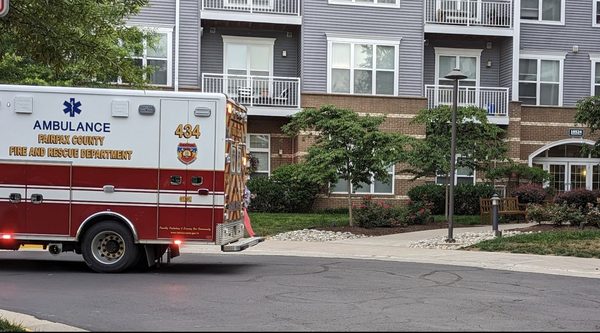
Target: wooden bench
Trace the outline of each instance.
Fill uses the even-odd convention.
[[[526,212],[519,203],[517,197],[508,197],[506,198],[500,198],[498,210],[498,216],[515,216],[522,217],[524,222],[526,219]],[[482,223],[491,223],[492,202],[490,198],[480,198],[480,218]]]

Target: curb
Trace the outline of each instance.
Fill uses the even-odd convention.
[[[80,328],[60,323],[42,320],[30,315],[18,313],[0,309],[0,318],[4,319],[8,321],[13,324],[23,326],[27,331],[32,332],[87,332],[89,331]]]

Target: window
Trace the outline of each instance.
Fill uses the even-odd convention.
[[[249,153],[253,158],[257,159],[258,163],[256,170],[250,175],[251,177],[258,176],[270,176],[270,134],[248,134]]]
[[[564,10],[565,2],[562,0],[522,0],[521,5],[521,18],[526,21],[537,21],[543,23],[560,24],[564,24]]]
[[[593,0],[593,10],[592,25],[595,26],[600,27],[600,0]]]
[[[261,90],[268,91],[272,88],[269,77],[272,77],[273,71],[273,59],[275,38],[241,37],[235,36],[222,36],[224,44],[223,51],[223,73],[227,74],[225,85],[228,94],[232,96],[247,96],[258,95]]]
[[[562,77],[563,61],[564,57],[556,60],[530,57],[522,57],[519,63],[519,100],[525,105],[539,105],[558,106],[562,105]]]
[[[373,179],[371,179],[371,184],[362,183],[357,189],[353,189],[353,193],[362,194],[394,194],[394,166],[390,166],[388,169],[388,176],[385,182]],[[339,179],[336,184],[331,184],[331,193],[348,193],[347,181],[343,179]]]
[[[149,80],[150,84],[165,86],[172,86],[172,29],[164,28],[141,28],[143,29],[155,31],[157,38],[153,47],[148,47],[147,39],[143,41],[143,50],[141,54],[134,54],[131,57],[138,66],[145,67],[155,67],[152,76]],[[116,82],[120,84],[124,82],[119,77]]]
[[[592,59],[592,86],[591,95],[594,96],[600,96],[600,58],[596,58],[598,59]]]
[[[374,6],[398,7],[400,6],[400,0],[329,0],[330,5],[331,4],[342,4],[353,5]]]
[[[135,55],[132,57],[138,65],[145,67],[151,66],[155,68],[151,78],[149,80],[151,84],[171,86],[172,85],[171,78],[172,69],[171,71],[171,31],[157,30],[158,38],[153,48],[149,48],[146,41],[144,41],[144,49],[142,55]]]
[[[472,168],[466,167],[462,167],[457,165],[455,172],[455,177],[454,177],[456,185],[463,184],[475,184],[476,179],[475,176],[475,172]],[[436,184],[441,185],[446,185],[447,180],[445,174],[438,173],[436,176]],[[460,160],[462,158],[459,156],[457,156],[457,160]]]
[[[436,59],[436,82],[440,85],[444,85],[453,86],[454,81],[443,78],[454,69],[459,68],[468,78],[459,81],[459,86],[470,86],[472,87],[479,86],[479,75],[480,61],[482,50],[480,49],[469,49],[443,48],[435,47]]]
[[[328,66],[329,70],[328,79],[328,92],[333,93],[365,94],[378,95],[396,95],[398,82],[398,42],[387,42],[353,41],[345,39],[328,39]]]

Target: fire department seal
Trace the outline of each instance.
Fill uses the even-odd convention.
[[[179,143],[178,147],[177,148],[177,154],[179,161],[180,161],[184,164],[188,165],[192,163],[196,160],[197,156],[197,147],[195,143]]]

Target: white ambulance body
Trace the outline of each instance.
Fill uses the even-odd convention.
[[[244,238],[243,193],[246,177],[246,146],[247,114],[245,108],[221,94],[190,92],[0,85],[0,249],[17,249],[26,244],[41,244],[55,254],[64,251],[80,252],[90,268],[102,272],[120,272],[142,261],[152,265],[160,260],[166,251],[169,258],[178,255],[181,242],[218,245],[225,251],[240,251],[263,240],[258,237]]]

